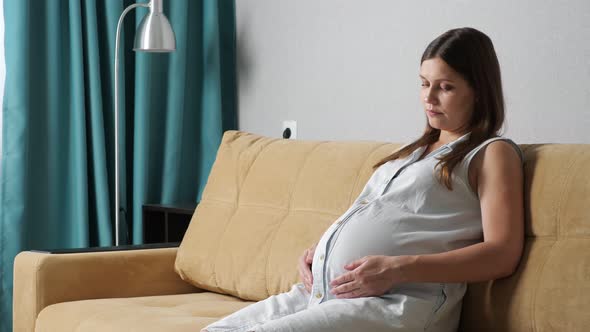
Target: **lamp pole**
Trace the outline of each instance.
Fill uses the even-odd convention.
[[[119,126],[118,122],[119,114],[119,81],[118,77],[119,71],[119,59],[120,33],[125,15],[134,8],[140,7],[149,8],[150,10],[142,20],[137,28],[134,45],[134,50],[144,52],[170,52],[175,51],[176,47],[175,35],[169,22],[163,12],[163,0],[152,0],[148,3],[138,3],[128,6],[122,13],[118,21],[116,33],[115,49],[114,78],[114,117],[115,147],[115,245],[119,247],[120,243],[119,235],[120,231],[120,213],[123,212],[120,206],[119,195],[119,147],[118,136]]]

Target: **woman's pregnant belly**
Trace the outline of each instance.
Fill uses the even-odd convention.
[[[399,254],[398,244],[396,240],[396,229],[399,225],[400,220],[407,216],[407,213],[400,209],[389,206],[385,208],[378,202],[375,202],[363,208],[348,218],[345,222],[333,235],[328,243],[328,247],[325,271],[328,283],[335,278],[348,271],[343,266],[365,256],[374,255],[386,255],[390,256]]]
[[[413,214],[401,207],[378,201],[374,201],[347,218],[341,227],[332,234],[328,232],[324,233],[323,237],[331,237],[328,243],[324,271],[325,281],[327,285],[334,279],[349,271],[344,266],[365,256],[378,255],[394,256],[410,254],[418,254],[430,251],[425,242],[430,242],[424,224],[420,225],[421,221]],[[441,283],[408,283],[396,285],[391,289],[389,293],[408,292],[414,295],[419,294],[429,296],[440,292]]]

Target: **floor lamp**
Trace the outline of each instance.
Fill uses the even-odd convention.
[[[146,52],[171,52],[176,50],[176,45],[175,36],[169,21],[163,13],[163,0],[152,0],[148,3],[138,3],[128,6],[122,13],[119,19],[117,27],[116,36],[114,74],[115,85],[114,98],[115,158],[115,245],[119,247],[119,234],[120,230],[119,221],[119,216],[122,211],[120,207],[119,196],[119,151],[118,132],[119,102],[118,97],[119,83],[118,76],[120,32],[125,15],[134,8],[140,7],[149,8],[149,13],[143,18],[138,27],[136,32],[133,51]]]

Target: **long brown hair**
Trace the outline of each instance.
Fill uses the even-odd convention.
[[[504,101],[499,63],[491,40],[487,35],[473,28],[465,27],[450,30],[444,33],[431,42],[423,53],[420,63],[437,57],[441,59],[464,78],[474,90],[477,97],[472,115],[467,126],[467,131],[472,131],[468,139],[457,144],[451,153],[446,154],[440,158],[436,166],[440,166],[439,181],[452,191],[451,174],[456,165],[460,163],[468,152],[489,138],[497,136],[504,122]],[[422,136],[413,142],[383,159],[373,166],[374,169],[389,161],[408,156],[417,148],[431,144],[437,141],[440,135],[440,129],[432,128],[426,119],[426,127]]]

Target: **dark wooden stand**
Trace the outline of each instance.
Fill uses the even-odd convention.
[[[188,226],[197,204],[187,205],[172,205],[150,204],[144,204],[142,208],[143,220],[143,243],[158,243],[181,242]]]

